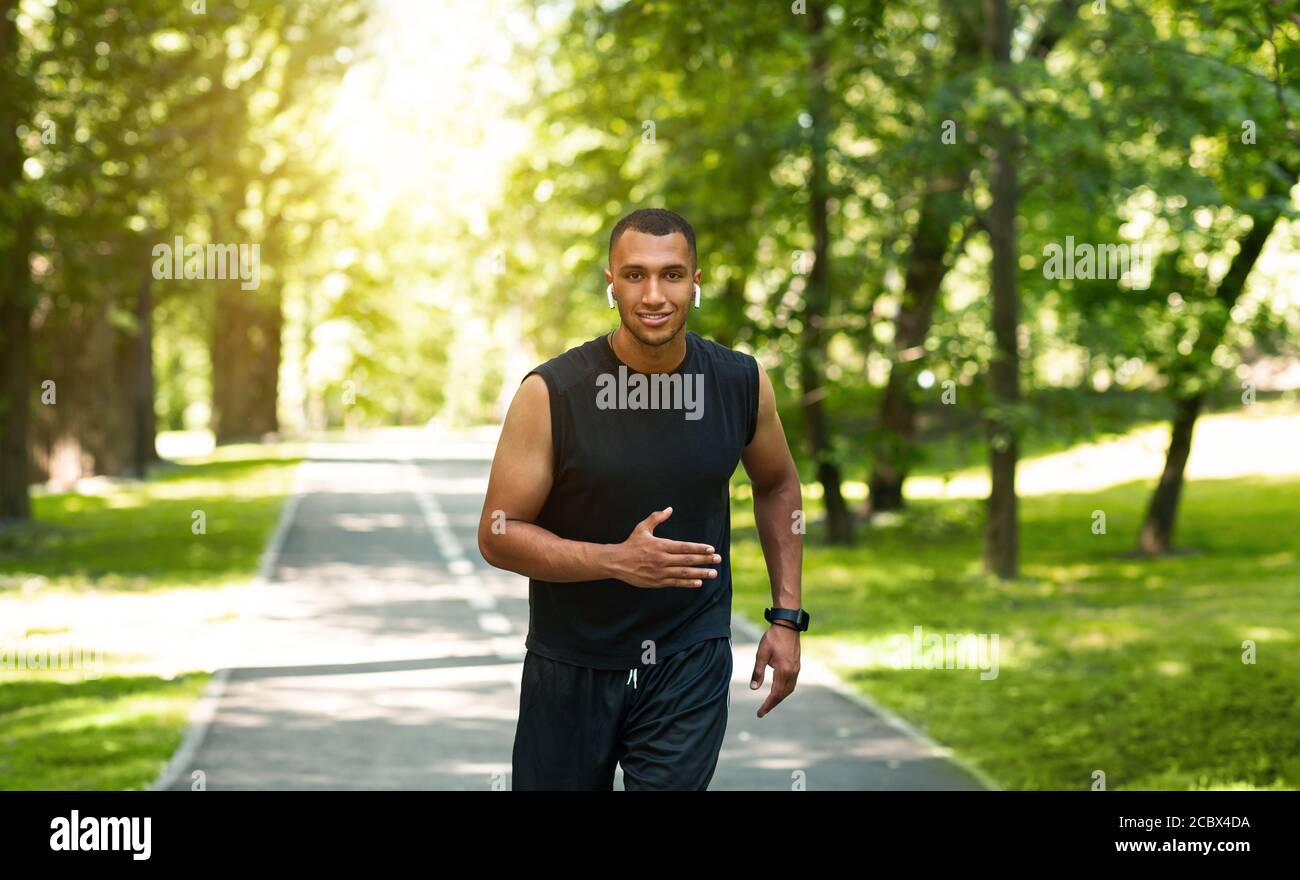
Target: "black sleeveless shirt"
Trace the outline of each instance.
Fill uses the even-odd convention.
[[[549,393],[554,460],[553,485],[535,524],[569,540],[619,544],[652,512],[672,506],[672,515],[654,530],[655,536],[710,545],[721,558],[717,574],[698,588],[638,588],[616,579],[556,583],[530,578],[528,649],[554,660],[590,668],[623,669],[639,665],[651,641],[656,660],[703,640],[731,636],[730,508],[729,481],[756,429],[759,386],[758,363],[751,357],[685,330],[686,354],[681,365],[670,373],[643,374],[622,363],[604,335],[569,350],[530,371],[544,377]]]

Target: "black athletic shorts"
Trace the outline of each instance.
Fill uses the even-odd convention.
[[[555,661],[529,650],[524,657],[518,724],[513,749],[512,790],[612,790],[616,764],[622,765],[625,790],[705,790],[713,776],[726,729],[733,664],[730,637],[703,640],[650,664],[624,670],[593,669]]]

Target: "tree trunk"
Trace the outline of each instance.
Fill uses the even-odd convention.
[[[277,405],[282,317],[279,298],[268,291],[241,289],[239,280],[219,281],[211,351],[212,357],[213,430],[218,444],[256,440],[278,430]]]
[[[703,296],[701,300],[701,307],[707,308],[722,319],[714,325],[717,329],[713,335],[715,341],[728,348],[734,347],[737,340],[737,328],[741,327],[745,319],[744,312],[744,279],[733,275],[727,280],[716,303],[710,304]]]
[[[894,348],[895,352],[878,415],[872,472],[869,482],[869,502],[871,513],[902,509],[905,503],[903,488],[915,444],[916,405],[912,395],[924,345],[932,323],[939,292],[951,264],[946,258],[952,224],[965,219],[968,212],[962,200],[973,168],[967,163],[959,163],[948,176],[947,186],[937,173],[923,199],[907,262],[903,300],[895,322]],[[959,76],[979,62],[984,41],[978,9],[959,4],[948,11],[958,24],[952,70]],[[1029,55],[1040,60],[1047,57],[1065,33],[1081,5],[1080,0],[1062,0],[1044,20],[1029,49]]]
[[[829,62],[823,42],[824,13],[819,3],[808,11],[811,40],[810,70],[811,166],[809,185],[809,216],[814,248],[814,263],[808,278],[803,316],[799,362],[803,409],[809,443],[826,509],[827,543],[850,545],[853,541],[852,515],[842,495],[840,468],[833,458],[834,441],[825,406],[825,378],[826,346],[824,323],[830,309],[829,218],[827,171],[827,133],[830,126],[827,84]]]
[[[28,519],[30,515],[28,488],[28,433],[31,375],[30,371],[31,345],[30,323],[31,307],[24,301],[26,296],[16,279],[21,270],[18,265],[21,256],[24,269],[27,257],[13,252],[15,243],[4,253],[0,253],[5,277],[0,282],[0,336],[5,341],[0,350],[0,526]]]
[[[1180,395],[1175,401],[1175,415],[1171,425],[1171,441],[1160,480],[1150,500],[1139,536],[1138,550],[1146,554],[1164,554],[1172,550],[1174,528],[1194,426],[1204,403],[1204,392]],[[1252,214],[1252,228],[1242,239],[1228,271],[1214,291],[1217,310],[1207,317],[1194,346],[1198,353],[1206,357],[1220,344],[1230,320],[1231,310],[1244,290],[1246,282],[1282,212],[1267,208]],[[1270,190],[1273,196],[1286,197],[1291,185],[1283,185],[1275,178],[1271,178]],[[1200,359],[1190,357],[1185,363],[1196,364]],[[1176,381],[1170,384],[1177,389],[1180,383]]]
[[[915,404],[912,393],[923,346],[931,325],[940,287],[949,267],[946,257],[951,224],[961,213],[961,199],[970,172],[966,169],[954,190],[927,192],[923,198],[920,216],[907,263],[903,300],[895,322],[894,355],[879,412],[872,474],[868,483],[871,513],[900,509],[904,506],[903,487],[915,438]]]
[[[149,465],[157,460],[156,443],[157,424],[155,406],[155,385],[153,372],[152,327],[153,306],[152,297],[152,263],[147,263],[138,287],[136,307],[136,325],[134,370],[132,471],[139,478],[146,477]]]
[[[1194,426],[1203,404],[1203,394],[1197,394],[1176,400],[1176,413],[1171,426],[1171,438],[1163,471],[1155,491],[1150,500],[1139,539],[1139,551],[1149,554],[1164,554],[1171,549],[1175,520],[1184,480],[1185,467],[1190,451]]]
[[[20,192],[23,174],[23,153],[15,131],[18,125],[31,117],[26,102],[28,88],[19,75],[19,37],[13,14],[16,0],[0,0],[0,339],[4,340],[0,348],[0,526],[30,519],[28,440],[31,392],[31,321],[33,304],[29,262],[32,230],[31,212]]]
[[[985,570],[1002,578],[1012,578],[1018,575],[1019,547],[1017,501],[1015,482],[1019,444],[1014,413],[1019,400],[1019,369],[1017,332],[1019,306],[1017,284],[1018,261],[1016,223],[1019,199],[1016,161],[1016,133],[995,119],[991,127],[993,158],[990,178],[992,201],[989,211],[989,232],[992,250],[991,273],[992,319],[995,342],[989,377],[992,408],[987,424],[990,453],[991,492],[988,500],[985,539]],[[996,70],[1003,85],[1009,88],[1011,23],[1007,0],[985,0],[987,41]]]

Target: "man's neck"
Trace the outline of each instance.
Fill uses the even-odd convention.
[[[618,358],[634,370],[644,373],[667,373],[677,368],[684,361],[686,354],[686,329],[684,328],[667,344],[660,346],[648,346],[638,340],[620,324],[609,338],[610,344]]]

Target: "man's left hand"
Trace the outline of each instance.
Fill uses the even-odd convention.
[[[795,689],[800,668],[800,632],[785,624],[773,623],[761,638],[757,649],[755,666],[751,680],[751,689],[758,689],[763,684],[766,668],[770,665],[774,669],[772,689],[757,713],[757,717],[762,718]]]

